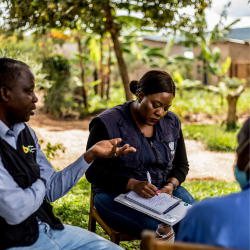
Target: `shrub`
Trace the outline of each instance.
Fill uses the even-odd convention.
[[[46,89],[44,105],[45,111],[47,113],[52,114],[58,117],[62,117],[73,104],[71,100],[72,100],[72,94],[70,94],[70,64],[67,58],[61,55],[55,55],[44,59],[43,64],[43,68],[44,72],[48,75],[47,78],[50,82],[50,86]]]
[[[176,92],[176,96],[170,109],[172,111],[178,115],[182,120],[186,115],[202,113],[210,115],[220,115],[226,113],[228,109],[227,105],[221,106],[221,99],[220,95],[204,90],[191,89],[189,90],[183,90],[183,99],[180,98],[180,94],[178,90]],[[237,104],[237,115],[242,114],[249,111],[250,88],[246,88],[239,98]],[[223,99],[224,97],[224,103],[227,103],[225,97],[227,93],[225,93]],[[228,91],[231,92],[231,90]]]
[[[227,85],[229,88],[237,88],[241,85],[245,83],[245,80],[244,79],[240,79],[236,77],[231,77],[233,78],[228,77],[224,77],[223,80]]]
[[[63,152],[64,154],[66,149],[63,145],[64,144],[58,143],[60,144],[51,145],[51,143],[49,142],[45,145],[47,146],[43,149],[42,150],[45,155],[46,156],[48,160],[52,160],[54,157],[58,156],[57,150],[58,152],[58,150]],[[39,144],[41,145],[45,142],[43,140],[39,140]]]

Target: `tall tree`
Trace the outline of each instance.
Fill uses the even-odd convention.
[[[188,15],[179,11],[190,5],[195,11],[195,16],[198,17],[203,14],[205,8],[210,5],[211,0],[136,0],[132,1],[126,0],[121,1],[109,0],[90,0],[86,1],[76,0],[58,0],[50,1],[42,0],[38,1],[32,0],[2,0],[7,3],[8,15],[5,19],[6,25],[15,29],[19,29],[24,28],[28,29],[40,27],[62,27],[75,28],[76,23],[80,20],[82,29],[89,29],[99,34],[109,31],[114,45],[114,50],[116,55],[121,76],[125,90],[126,97],[127,101],[132,99],[132,95],[129,89],[129,77],[127,67],[123,55],[119,38],[119,32],[124,25],[127,25],[126,18],[122,19],[117,17],[116,10],[121,9],[127,9],[129,12],[134,11],[142,13],[143,17],[138,24],[142,29],[149,26],[159,29],[163,28],[173,30],[186,30],[189,26],[189,30],[192,30],[193,19]]]

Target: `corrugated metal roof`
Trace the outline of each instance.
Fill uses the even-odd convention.
[[[227,38],[235,39],[240,40],[250,40],[250,27],[246,27],[248,28],[242,28],[232,29],[231,28],[230,33],[227,34],[226,37]]]
[[[149,40],[161,42],[167,43],[171,38],[170,36],[155,36],[151,35],[153,36],[148,35],[150,36],[145,36],[142,38]],[[176,36],[174,42],[177,43],[181,41],[184,41],[185,40],[185,36]]]
[[[250,27],[246,27],[248,28],[243,28],[231,29],[230,31],[222,41],[228,41],[238,43],[245,43],[242,41],[246,40],[250,40]],[[158,36],[151,35],[147,36],[144,36],[144,39],[146,39],[154,41],[162,42],[166,43],[171,39],[170,36]],[[174,42],[177,43],[185,40],[185,36],[176,36]]]

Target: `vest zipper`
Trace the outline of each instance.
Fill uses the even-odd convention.
[[[152,141],[150,141],[150,145],[155,156],[157,164],[158,162],[159,164],[158,158],[154,145]]]

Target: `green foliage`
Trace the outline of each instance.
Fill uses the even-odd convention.
[[[111,108],[117,105],[123,104],[126,100],[124,90],[121,82],[113,82],[112,85],[113,90],[112,91],[110,94],[110,99],[108,100],[100,99],[102,98],[98,95],[95,95],[94,91],[92,90],[90,91],[89,102],[90,105],[89,110],[90,113],[94,113],[98,112],[103,109],[106,109]]]
[[[172,111],[178,115],[182,119],[188,115],[201,113],[211,115],[219,115],[223,114],[227,112],[227,106],[225,105],[221,106],[221,96],[205,90],[199,89],[201,90],[193,89],[183,90],[183,97],[185,98],[181,99],[179,91],[176,92],[176,96],[170,109]],[[250,88],[246,88],[239,98],[237,104],[237,114],[239,115],[249,111]],[[224,101],[226,100],[225,98],[226,94],[230,92],[230,91],[224,94]]]
[[[110,1],[90,0],[88,1],[72,0],[65,1],[59,0],[55,3],[47,1],[41,1],[28,0],[24,2],[23,0],[15,0],[13,1],[6,0],[2,1],[7,5],[6,11],[9,15],[4,18],[5,26],[14,29],[28,29],[41,27],[46,28],[58,28],[67,27],[72,29],[77,27],[78,30],[88,29],[99,34],[105,32],[108,25],[107,16],[107,9],[112,8],[112,14],[119,31],[124,26],[131,23],[131,19],[130,15],[127,19],[125,17],[121,18],[117,17],[115,10],[120,9],[125,9],[129,11],[139,12],[144,14],[144,18],[140,20],[137,20],[136,25],[143,28],[151,26],[155,27],[159,29],[164,28],[169,28],[173,30],[190,28],[192,30],[196,30],[193,24],[193,20],[188,14],[179,11],[179,10],[189,6],[195,10],[195,16],[198,18],[211,3],[211,1],[206,1],[201,0],[195,1],[182,1],[171,0],[156,2],[153,0],[144,0],[146,1],[137,0],[132,2],[128,0],[122,1]]]
[[[76,186],[66,195],[53,203],[53,210],[56,216],[57,216],[61,219],[63,223],[67,224],[81,227],[87,230],[88,228],[89,211],[90,193],[90,183],[88,183],[85,177],[82,177]],[[202,200],[206,198],[218,196],[222,196],[240,191],[239,185],[235,182],[229,183],[222,181],[195,181],[191,182],[186,182],[182,184],[194,197],[198,201]],[[140,250],[140,241],[132,241],[130,242],[123,242],[119,245],[125,249],[134,250]],[[97,228],[96,233],[108,239],[109,238],[102,228],[97,224]]]
[[[57,150],[58,152],[58,150],[63,152],[64,154],[66,149],[61,143],[59,144],[52,145],[50,144],[52,143],[48,142],[45,148],[42,150],[45,155],[48,159],[49,160],[51,160],[57,156],[58,156]],[[43,140],[39,140],[39,144],[41,145],[45,142]]]
[[[214,151],[231,152],[235,152],[238,145],[236,137],[240,129],[239,127],[237,130],[231,131],[227,131],[224,127],[216,125],[183,125],[182,128],[184,137],[190,139],[192,139],[204,141],[205,144],[210,150]]]
[[[221,76],[225,75],[229,68],[230,68],[231,62],[231,57],[227,57],[225,61],[220,66],[218,62],[221,60],[220,53],[220,49],[217,47],[215,47],[212,51],[209,49],[209,45],[205,44],[206,43],[201,43],[202,52],[201,53],[197,58],[197,59],[207,63],[207,69],[204,69],[205,72],[208,69],[210,73],[211,73],[214,75]]]
[[[42,71],[43,66],[41,61],[40,52],[40,48],[33,42],[32,38],[28,38],[26,37],[22,39],[24,40],[18,40],[18,39],[15,35],[5,38],[0,32],[0,57],[5,57],[10,58],[21,61],[27,64],[31,69],[34,74],[36,81],[36,88],[39,89],[44,86],[47,86],[48,82],[45,78],[46,78],[47,75]]]
[[[203,69],[202,71],[207,73],[209,72],[215,75],[221,76],[225,75],[229,68],[231,64],[231,58],[229,57],[223,62],[221,66],[219,65],[220,55],[220,49],[217,47],[213,48],[213,50],[210,50],[211,46],[210,45],[215,41],[222,40],[230,30],[234,24],[240,21],[240,19],[238,19],[226,26],[225,25],[225,21],[227,17],[227,8],[231,5],[230,1],[224,8],[220,16],[220,20],[219,21],[211,32],[207,32],[207,23],[204,14],[199,17],[195,22],[197,30],[194,32],[190,32],[190,30],[184,31],[183,33],[186,37],[185,41],[179,42],[188,47],[195,46],[201,46],[201,52],[197,59],[203,62]]]
[[[192,194],[196,201],[200,201],[205,199],[207,198],[223,196],[233,193],[237,193],[241,190],[239,184],[236,182],[231,182],[231,183],[223,181],[194,181],[190,182],[185,182],[181,185],[183,186]]]
[[[180,86],[182,85],[184,79],[183,78],[179,72],[178,71],[174,71],[173,74],[174,81]]]
[[[50,114],[60,117],[64,116],[73,104],[70,93],[70,66],[69,62],[67,58],[61,55],[55,55],[44,59],[43,64],[43,68],[44,72],[48,75],[47,78],[51,84],[46,89],[44,105],[45,111]]]
[[[225,82],[229,89],[230,88],[237,88],[243,84],[245,83],[245,79],[240,79],[236,77],[231,77],[233,78],[228,77],[224,76],[226,77],[223,77],[223,81]]]
[[[221,68],[217,73],[218,76],[222,76],[222,75],[226,74],[229,69],[231,65],[231,57],[227,57],[225,61],[225,62],[222,63]]]
[[[201,86],[201,81],[197,80],[193,81],[195,80],[186,79],[184,80],[182,76],[179,72],[180,71],[175,70],[173,73],[173,78],[176,84],[176,88],[179,90],[179,94],[181,99],[183,98],[183,90],[185,89],[196,88],[200,86]]]

